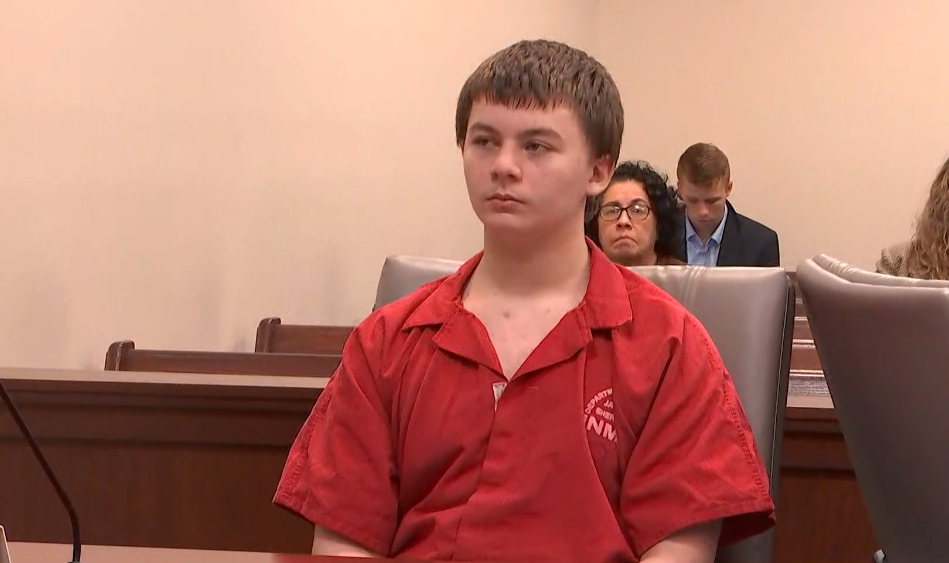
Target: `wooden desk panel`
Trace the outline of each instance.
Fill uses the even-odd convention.
[[[105,563],[352,563],[352,559],[333,557],[292,554],[280,554],[253,552],[216,551],[105,546],[83,546],[82,562]],[[16,563],[58,563],[70,560],[71,545],[43,543],[22,543],[14,542],[9,545],[12,560]],[[369,563],[388,561],[384,559],[372,559],[366,558],[359,561]]]
[[[312,526],[270,503],[291,443],[326,381],[322,378],[34,370],[3,370],[4,381],[70,495],[79,514],[83,541],[95,544],[307,553],[312,542]],[[70,541],[68,519],[45,478],[6,411],[1,410],[0,425],[0,517],[12,541],[61,542]]]
[[[80,516],[84,541],[91,544],[296,553],[308,553],[312,534],[310,525],[270,504],[290,444],[327,380],[322,378],[235,376],[57,370],[4,370],[4,379],[75,503]],[[877,547],[828,396],[792,396],[788,402],[776,536],[776,563],[799,563],[803,561],[866,562]],[[68,518],[6,413],[0,408],[0,517],[11,540],[34,542],[69,542]]]
[[[830,397],[808,397],[796,396],[789,399],[785,423],[777,515],[775,563],[797,563],[814,561],[866,563],[879,548],[853,470]]]

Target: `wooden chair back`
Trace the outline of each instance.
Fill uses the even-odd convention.
[[[345,342],[354,327],[342,326],[331,326],[283,324],[278,316],[261,319],[257,329],[255,348],[255,352],[262,353],[324,354],[341,354]]]
[[[105,362],[105,369],[115,371],[165,372],[180,373],[205,373],[247,375],[300,376],[329,377],[335,371],[341,359],[339,354],[264,354],[233,352],[160,350],[136,349],[134,342],[126,340],[112,343],[107,352]]]

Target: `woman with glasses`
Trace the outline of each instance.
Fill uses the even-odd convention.
[[[680,265],[685,264],[674,258],[676,244],[681,234],[681,222],[682,212],[677,198],[665,175],[660,173],[645,161],[624,161],[618,165],[608,188],[597,197],[591,200],[587,214],[586,233],[605,253],[613,262],[626,266],[653,265]]]

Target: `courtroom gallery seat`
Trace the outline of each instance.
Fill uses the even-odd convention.
[[[255,347],[255,352],[262,353],[332,354],[341,354],[345,341],[352,331],[352,327],[338,326],[283,324],[278,316],[261,319],[257,329]]]
[[[946,376],[949,352],[949,282],[913,280],[863,271],[823,254],[802,263],[798,269],[800,288],[808,304],[807,313],[816,346],[858,483],[877,537],[889,563],[947,560],[949,553],[949,450],[946,446],[949,426],[949,380]]]
[[[733,379],[769,472],[772,498],[777,498],[783,428],[787,398],[795,301],[794,291],[784,270],[777,268],[699,268],[684,266],[654,266],[633,269],[667,291],[695,315],[708,331]],[[403,256],[386,258],[380,277],[375,305],[379,307],[406,295],[421,285],[456,271],[461,262]],[[717,561],[723,563],[759,563],[773,560],[774,530],[721,550]]]
[[[340,354],[266,354],[204,351],[156,350],[136,349],[133,341],[120,341],[110,344],[105,361],[105,370],[121,371],[192,373],[206,373],[240,375],[304,376],[320,377],[330,377],[340,362]]]
[[[374,309],[395,301],[413,291],[422,285],[453,273],[461,266],[462,262],[452,260],[410,256],[390,256],[385,259],[377,288]]]

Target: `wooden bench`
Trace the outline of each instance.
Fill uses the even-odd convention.
[[[791,370],[820,371],[822,368],[815,346],[812,340],[801,340],[795,339],[793,343],[791,357]]]
[[[329,377],[340,363],[340,354],[285,354],[279,353],[265,354],[230,352],[161,350],[136,349],[134,342],[129,340],[116,342],[110,345],[106,355],[105,370],[114,371],[159,372],[216,374]]]
[[[814,340],[810,329],[808,319],[805,317],[796,317],[794,320],[793,339],[798,340]]]
[[[255,352],[260,353],[326,354],[340,354],[346,341],[354,327],[342,326],[331,326],[283,324],[279,317],[263,318],[258,325],[256,336]]]

